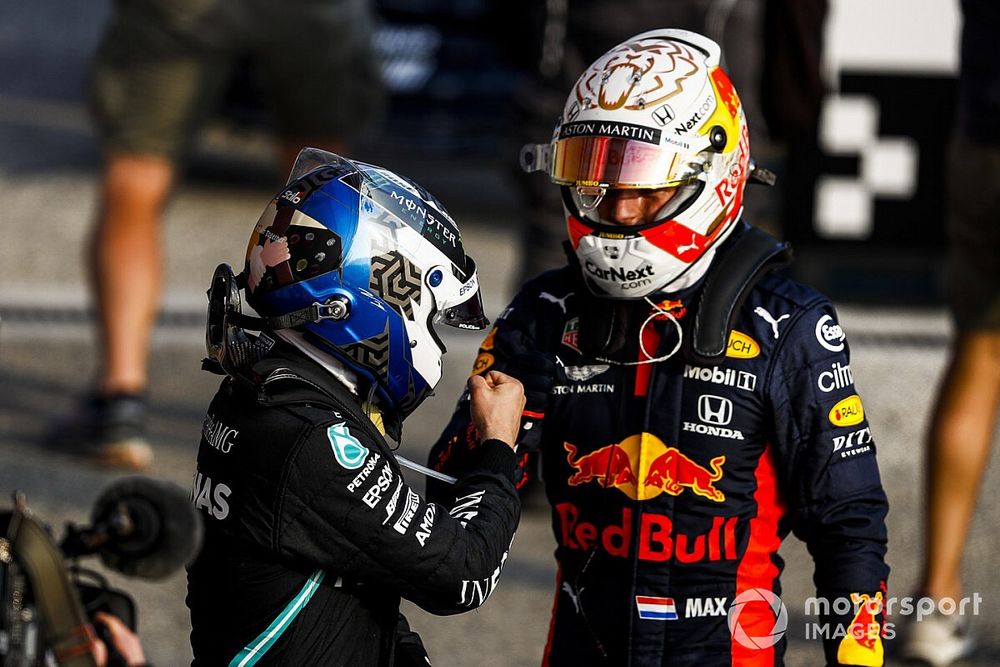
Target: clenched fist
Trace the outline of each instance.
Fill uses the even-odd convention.
[[[472,419],[479,432],[481,440],[494,439],[501,440],[513,448],[519,431],[522,412],[525,404],[524,388],[517,379],[497,371],[491,371],[484,376],[473,375],[469,380],[469,388],[471,400],[470,410]]]

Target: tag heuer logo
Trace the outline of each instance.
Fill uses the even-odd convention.
[[[561,343],[563,344],[579,353],[579,318],[572,318],[565,325]]]

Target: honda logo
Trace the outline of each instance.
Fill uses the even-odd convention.
[[[703,395],[699,397],[698,408],[698,413],[700,420],[706,423],[723,426],[729,424],[732,418],[733,408],[732,401],[723,397],[712,395]]]
[[[652,112],[652,116],[654,120],[658,125],[663,126],[671,122],[675,117],[674,112],[670,106],[664,104]]]

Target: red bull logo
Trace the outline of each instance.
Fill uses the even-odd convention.
[[[851,599],[858,610],[846,634],[838,646],[838,662],[857,665],[882,665],[884,654],[881,638],[882,629],[877,617],[883,610],[883,594],[879,591],[875,595],[851,593]]]
[[[612,486],[636,485],[636,478],[632,471],[631,462],[627,453],[617,445],[603,447],[589,454],[581,456],[574,461],[578,449],[570,443],[566,442],[563,446],[567,452],[567,461],[576,472],[568,479],[568,485],[576,486],[596,480],[599,484],[605,487]]]
[[[594,482],[605,488],[614,487],[634,500],[648,500],[664,492],[677,497],[687,488],[697,495],[715,502],[724,502],[726,495],[714,485],[722,478],[726,456],[713,457],[706,468],[674,447],[668,447],[653,434],[643,433],[628,437],[620,443],[605,446],[586,454],[578,455],[578,448],[570,442],[564,442],[568,465],[574,470],[567,483],[572,487]]]
[[[663,311],[670,313],[678,320],[682,319],[687,313],[684,303],[679,300],[667,299],[656,304],[656,307]]]
[[[673,521],[667,516],[644,511],[640,517],[637,540],[636,553],[639,560],[661,562],[672,560],[682,563],[693,563],[705,561],[736,560],[737,556],[736,517],[714,516],[709,531],[699,534],[676,533],[673,529]],[[628,558],[631,552],[633,540],[633,509],[622,507],[621,522],[601,525],[581,519],[578,507],[569,501],[554,505],[560,524],[558,537],[562,548],[586,551],[597,548],[614,557]]]
[[[733,165],[727,178],[716,185],[715,190],[722,207],[733,206],[736,195],[741,193],[741,186],[746,178],[746,172],[749,162],[749,147],[747,131],[745,126],[739,142],[739,154],[737,163]],[[738,208],[739,202],[734,204]]]
[[[652,462],[645,479],[647,485],[659,487],[671,495],[679,495],[684,488],[689,488],[698,495],[717,502],[723,502],[726,496],[713,486],[722,476],[722,466],[726,461],[726,456],[719,456],[710,460],[710,471],[700,466],[675,448],[667,448],[667,451]]]

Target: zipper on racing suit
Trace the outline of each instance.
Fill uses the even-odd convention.
[[[642,410],[641,418],[642,430],[639,451],[639,471],[646,470],[647,444],[651,427],[651,417],[654,411],[661,416],[666,410],[666,418],[660,418],[657,423],[666,424],[667,446],[677,446],[680,430],[683,380],[681,372],[671,372],[682,360],[679,354],[665,360],[635,367],[634,391],[641,400]],[[648,504],[642,501],[642,487],[646,479],[638,479],[640,493],[632,523],[632,534],[636,536],[631,555],[631,583],[628,596],[633,602],[637,595],[652,593],[637,590],[640,561],[637,554],[640,547],[642,519]],[[672,327],[667,327],[665,321],[657,321],[649,329],[657,338],[647,349],[653,348],[657,357],[666,353],[676,344]],[[637,611],[634,604],[630,604],[626,653],[626,664],[632,664]],[[676,497],[670,494],[664,493],[657,496],[657,508],[673,522]],[[672,567],[669,560],[661,564],[668,574],[665,578],[668,593],[672,582]],[[655,624],[656,629],[666,630],[666,624]],[[663,644],[662,636],[658,644],[662,657]],[[640,348],[636,353],[640,359],[644,356]],[[645,371],[646,377],[640,378]]]

